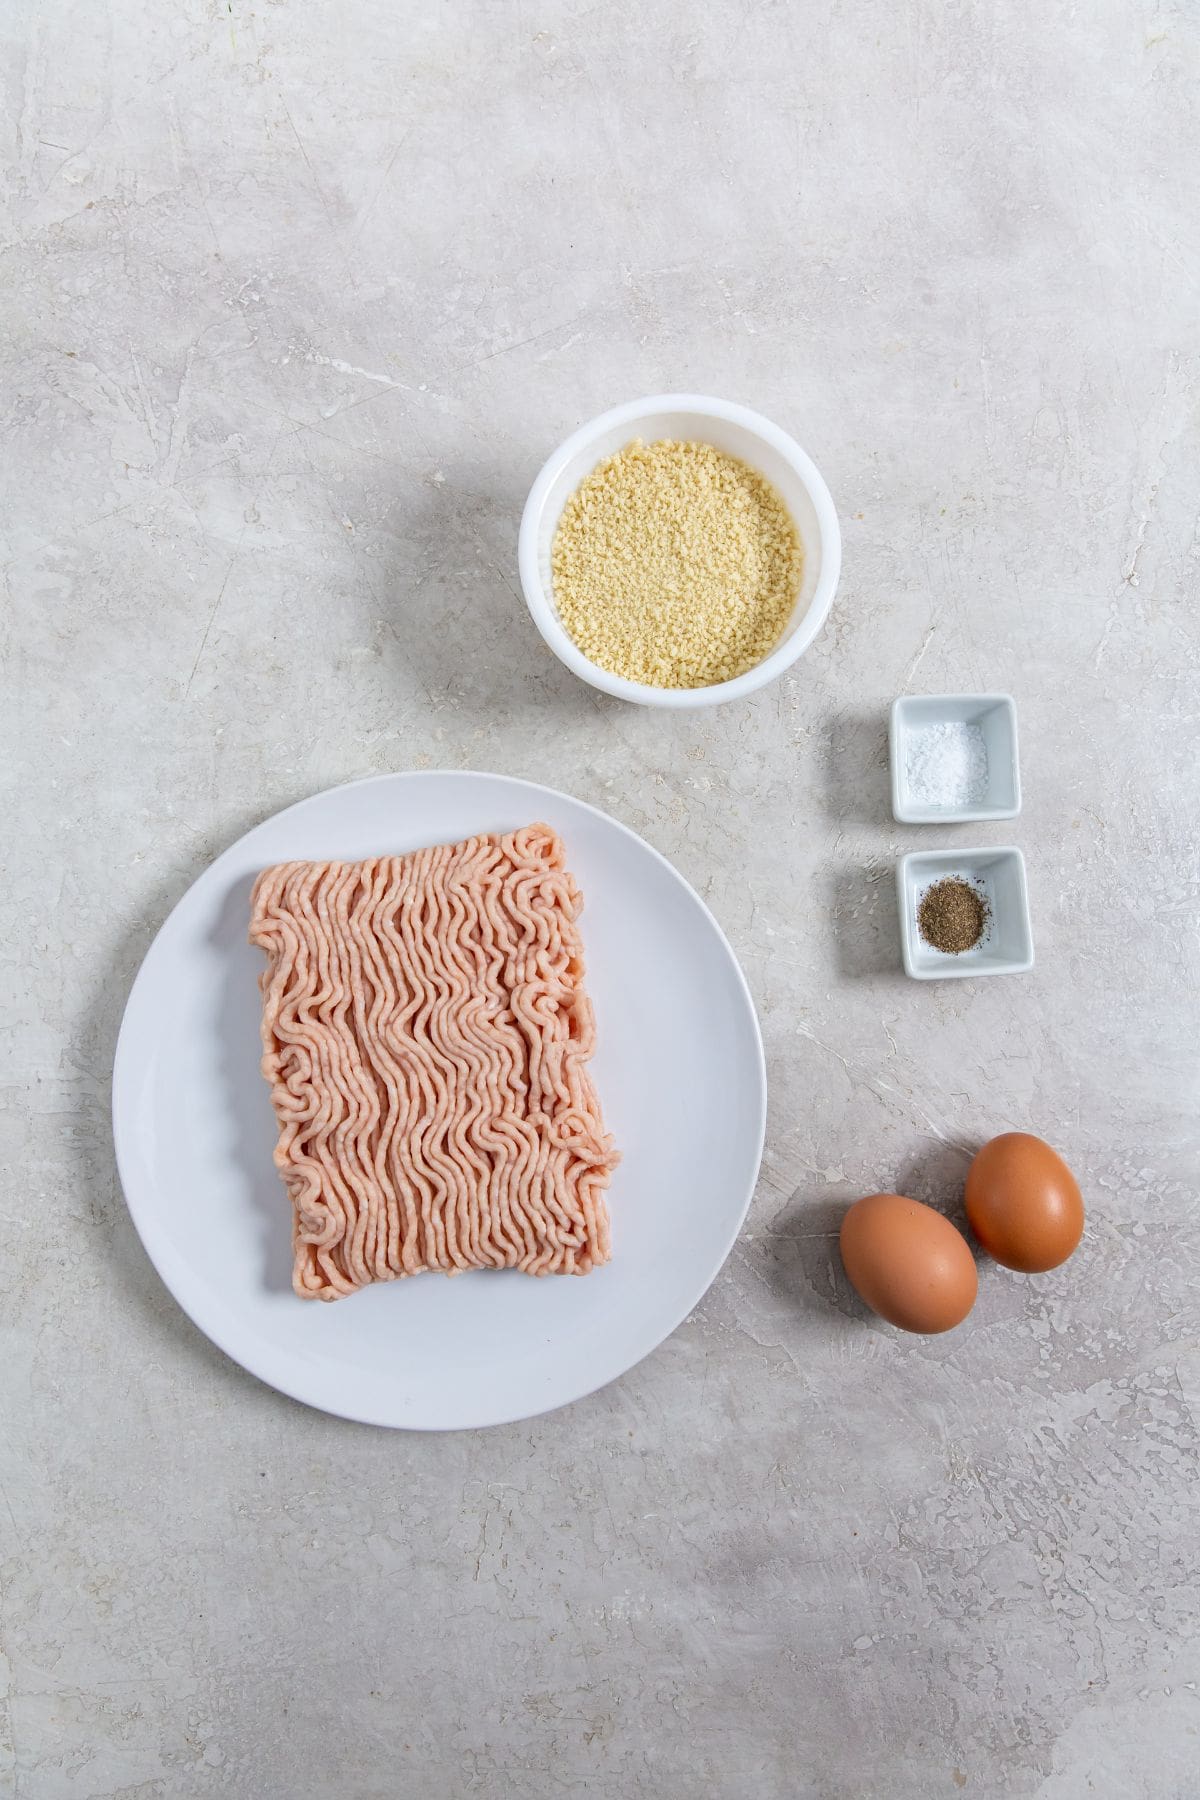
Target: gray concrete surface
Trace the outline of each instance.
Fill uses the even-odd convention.
[[[771,1800],[979,1795],[1184,1800],[1200,1792],[1197,1614],[1197,537],[1197,12],[1188,6],[987,4],[431,5],[12,0],[5,46],[3,783],[3,1501],[3,1791],[25,1800],[606,1795]],[[550,781],[606,806],[658,845],[706,895],[738,948],[763,1014],[773,1094],[767,1158],[745,1237],[701,1308],[659,1353],[594,1399],[532,1424],[438,1441],[350,1427],[277,1398],[212,1350],[168,1299],[138,1247],[116,1185],[107,1117],[110,1059],[128,982],[171,902],[234,834],[297,796],[376,769],[479,765]],[[829,628],[787,681],[736,709],[675,718],[597,701],[540,649],[514,586],[517,516],[540,459],[575,423],[624,397],[687,386],[752,403],[795,432],[827,474],[845,520],[846,576]],[[898,972],[893,859],[937,834],[892,825],[885,797],[884,712],[896,692],[986,687],[1018,696],[1027,804],[1019,822],[970,835],[1025,848],[1039,963],[1029,979],[918,987]],[[834,1228],[847,1200],[892,1185],[955,1210],[969,1147],[1012,1126],[1043,1132],[1069,1155],[1091,1206],[1087,1242],[1069,1268],[1036,1280],[985,1267],[975,1317],[946,1340],[905,1340],[862,1314],[837,1267]]]

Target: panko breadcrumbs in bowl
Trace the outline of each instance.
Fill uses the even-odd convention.
[[[669,394],[613,409],[577,432],[547,461],[530,492],[520,528],[519,566],[526,603],[543,639],[566,666],[597,689],[642,704],[678,708],[710,704],[751,693],[791,666],[817,634],[830,608],[840,569],[840,534],[832,500],[815,466],[795,442],[770,421],[731,402]]]
[[[794,609],[804,559],[797,530],[778,492],[750,465],[701,441],[660,440],[648,445],[638,439],[594,468],[569,498],[559,520],[552,551],[553,597],[562,625],[589,660],[629,681],[667,688],[697,688],[734,679],[759,664],[777,642]]]

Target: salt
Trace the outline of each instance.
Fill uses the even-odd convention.
[[[977,806],[986,800],[988,788],[988,757],[983,731],[979,725],[960,722],[945,722],[912,729],[907,738],[906,773],[910,800],[917,805],[953,809]]]

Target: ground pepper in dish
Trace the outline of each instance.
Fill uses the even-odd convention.
[[[705,443],[663,440],[647,445],[637,439],[597,466],[570,496],[559,522],[552,550],[553,593],[561,623],[586,657],[601,667],[637,683],[666,688],[695,688],[733,679],[754,667],[773,649],[796,603],[803,561],[802,547],[787,507],[770,483],[748,464]]]
[[[918,909],[918,925],[922,938],[933,947],[950,954],[958,954],[974,948],[983,935],[988,921],[988,904],[976,888],[960,877],[946,877],[931,886],[922,897]]]

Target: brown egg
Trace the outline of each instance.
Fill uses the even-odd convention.
[[[1063,1161],[1047,1143],[1033,1135],[1015,1132],[995,1137],[977,1153],[966,1176],[965,1203],[970,1225],[983,1248],[1001,1264],[1024,1273],[1045,1272],[1065,1262],[1077,1247],[1084,1228],[1084,1211],[1079,1185]]]
[[[925,1334],[941,1333],[961,1323],[973,1306],[977,1291],[977,1275],[972,1253],[964,1237],[946,1218],[922,1203],[893,1193],[870,1194],[854,1204],[842,1219],[840,1249],[846,1273],[862,1300],[885,1320],[905,1330]]]

